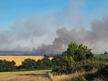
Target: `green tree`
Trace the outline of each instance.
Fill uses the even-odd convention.
[[[17,64],[13,61],[1,60],[0,61],[0,72],[9,71],[15,71],[16,70],[16,66],[14,65]]]
[[[86,45],[85,47],[83,44],[78,45],[74,42],[75,43],[70,43],[68,46],[67,50],[66,51],[62,53],[63,54],[55,57],[54,57],[52,61],[54,66],[53,70],[54,72],[63,73],[71,73],[78,69],[80,66],[80,64],[79,66],[77,62],[79,62],[85,60],[90,59],[94,56],[93,55],[90,48],[89,50]]]
[[[37,68],[36,63],[36,61],[32,59],[25,59],[22,63],[21,68],[25,69],[26,70],[33,70]]]
[[[76,57],[75,54],[78,47],[78,45],[74,42],[75,43],[70,43],[68,46],[67,51],[64,52],[69,56],[72,56],[74,59]]]
[[[90,48],[89,50],[87,47],[88,46],[86,46],[82,44],[78,45],[75,43],[73,43],[69,44],[69,45],[67,49],[63,54],[65,56],[71,57],[70,56],[76,61],[79,61],[91,58],[93,57],[93,55]]]
[[[39,60],[36,62],[38,70],[39,69],[51,69],[52,62],[51,61],[49,58],[50,57],[44,57],[43,59]]]
[[[106,52],[105,50],[104,54],[108,54],[107,50]]]

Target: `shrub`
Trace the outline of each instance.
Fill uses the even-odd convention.
[[[50,59],[48,58],[50,57],[44,57],[43,59],[39,60],[36,62],[37,68],[38,69],[51,69],[52,63]]]
[[[93,57],[93,55],[90,48],[89,50],[87,47],[88,46],[86,46],[82,44],[78,45],[76,43],[73,43],[69,44],[69,45],[67,49],[63,54],[63,56],[71,57],[70,56],[75,60],[73,61],[79,61],[89,59]]]
[[[104,66],[106,67],[100,69],[97,73],[98,74],[102,77],[107,78],[108,80],[108,65]]]
[[[91,49],[88,49],[87,46],[82,45],[84,44],[77,45],[76,43],[72,43],[70,44],[69,45],[66,51],[62,53],[62,55],[57,56],[53,58],[52,62],[53,62],[54,67],[52,71],[54,72],[61,73],[70,73],[81,70],[86,69],[87,70],[91,70],[92,68],[92,66],[85,65],[88,63],[81,62],[87,60],[92,60],[93,56],[92,51],[91,53]]]
[[[13,61],[0,60],[0,72],[8,71],[12,71],[16,70],[16,66],[14,65],[17,64]]]
[[[22,69],[29,70],[33,70],[37,68],[36,65],[36,61],[32,59],[26,59],[21,63],[23,64],[19,67]]]
[[[75,78],[71,81],[88,81],[83,77],[85,76],[80,76]]]

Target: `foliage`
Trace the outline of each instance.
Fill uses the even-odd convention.
[[[51,61],[49,58],[50,57],[44,57],[43,59],[39,60],[36,62],[37,66],[37,69],[51,69],[52,62]]]
[[[83,77],[85,76],[81,76],[74,78],[74,80],[72,81],[88,81]]]
[[[104,66],[106,67],[100,69],[100,70],[96,73],[100,75],[97,75],[105,79],[108,79],[108,65]]]
[[[20,67],[21,69],[30,70],[36,69],[36,61],[32,59],[25,59],[22,63],[22,65]]]
[[[67,49],[68,50],[64,52],[63,55],[69,57],[71,56],[75,61],[79,61],[91,58],[93,57],[93,55],[90,48],[89,50],[87,47],[88,46],[86,46],[82,44],[78,45],[76,43],[73,43],[69,44],[69,45]]]
[[[108,54],[107,50],[106,52],[105,50],[104,54]]]
[[[84,77],[89,81],[108,81],[108,65],[103,65],[105,66],[98,66],[102,68],[98,68],[98,70],[96,72],[92,73],[85,74]]]
[[[26,70],[30,70],[43,69],[51,69],[52,62],[51,61],[49,58],[50,57],[45,56],[47,57],[44,57],[43,59],[36,61],[32,59],[26,59],[23,61],[21,67],[20,65],[18,69]]]
[[[17,70],[16,69],[15,62],[13,61],[0,60],[0,72],[11,71]]]
[[[63,55],[59,55],[55,57],[54,58],[52,61],[53,65],[55,65],[53,68],[53,72],[62,73],[68,73],[66,74],[71,73],[77,71],[80,69],[82,70],[82,68],[92,69],[92,67],[86,65],[85,66],[83,62],[82,64],[82,61],[89,60],[90,59],[91,61],[93,57],[94,58],[92,53],[90,48],[89,50],[86,45],[85,47],[83,44],[77,45],[76,43],[72,43],[70,44],[69,45],[66,51],[61,54]]]
[[[42,69],[43,70],[44,69],[48,70],[52,68],[52,61],[48,58],[50,57],[45,56],[47,57],[44,57],[43,59],[36,61],[32,59],[28,59],[30,58],[24,60],[20,66],[15,66],[16,63],[13,61],[0,60],[0,71],[4,72],[5,71],[14,71],[18,70],[16,71],[21,70],[35,70],[39,69],[37,70]]]

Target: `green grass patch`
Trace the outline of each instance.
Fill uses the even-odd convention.
[[[103,54],[94,54],[95,57],[101,59],[107,59],[108,61],[108,55],[106,54],[107,55]]]

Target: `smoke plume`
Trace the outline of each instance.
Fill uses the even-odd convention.
[[[67,47],[70,42],[77,42],[78,44],[82,43],[86,45],[90,48],[93,49],[93,52],[98,53],[100,53],[108,50],[108,27],[108,19],[107,14],[108,14],[107,10],[108,6],[107,4],[98,4],[100,5],[93,10],[94,11],[96,11],[94,16],[94,13],[84,13],[85,5],[88,2],[85,0],[70,0],[69,4],[67,4],[63,10],[57,11],[53,11],[49,13],[43,14],[36,14],[36,15],[24,18],[25,17],[20,18],[11,24],[9,25],[7,29],[2,29],[1,24],[0,27],[0,51],[4,50],[9,51],[32,51],[36,53],[34,54],[45,54],[60,53],[64,51]],[[89,6],[92,6],[92,4],[89,4]]]
[[[62,51],[66,50],[67,47],[69,43],[73,42],[77,42],[78,44],[82,44],[81,43],[86,45],[90,48],[94,50],[92,51],[99,53],[104,51],[108,49],[108,36],[107,38],[108,34],[108,18],[104,18],[101,20],[95,20],[92,24],[91,30],[79,29],[81,30],[74,29],[70,30],[70,31],[65,28],[58,29],[56,32],[57,36],[53,42],[53,44],[51,45],[43,45],[36,50],[36,53],[42,53],[40,54],[44,53],[42,54],[47,53],[45,54],[59,53],[64,52]]]

